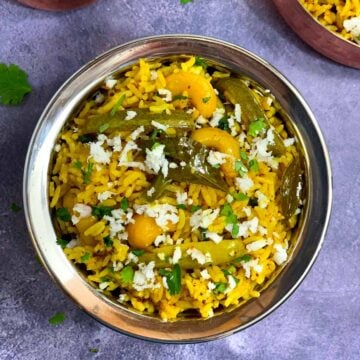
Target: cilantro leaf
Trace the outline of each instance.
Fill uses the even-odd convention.
[[[134,275],[134,271],[132,267],[130,266],[125,266],[120,272],[120,277],[123,283],[126,284],[130,283],[133,281]]]
[[[177,208],[185,210],[187,209],[187,206],[184,204],[179,204],[178,203]]]
[[[206,104],[207,103],[210,101],[211,97],[209,96],[210,97],[206,97],[202,98],[202,102]]]
[[[138,250],[136,249],[131,251],[134,255],[139,257],[140,256],[144,254],[146,252],[143,250]]]
[[[193,65],[198,66],[200,66],[204,68],[206,70],[208,66],[208,65],[204,58],[196,56],[195,60],[195,64]]]
[[[237,217],[234,213],[232,208],[230,204],[227,203],[226,202],[220,212],[220,215],[226,217],[226,224],[235,224],[237,221]]]
[[[97,348],[91,348],[90,347],[89,352],[94,353],[98,353],[99,351],[99,349]]]
[[[258,173],[259,171],[259,165],[256,159],[251,159],[253,160],[250,160],[249,165],[250,171],[251,169],[254,173]]]
[[[239,225],[237,224],[233,224],[231,232],[232,236],[234,239],[237,238],[239,231]]]
[[[90,182],[92,171],[93,171],[94,163],[90,162],[89,162],[86,169],[84,170],[83,168],[82,172],[83,176],[83,180],[85,184],[89,184]]]
[[[244,176],[248,171],[248,170],[244,164],[243,164],[241,160],[236,160],[235,163],[235,171],[239,173],[241,175],[239,176]]]
[[[256,120],[251,122],[250,122],[249,126],[248,133],[250,136],[255,137],[266,129],[267,125],[264,120],[265,119],[260,118]]]
[[[82,256],[81,257],[81,262],[83,263],[87,263],[91,256],[91,254],[87,252]]]
[[[56,217],[61,220],[65,222],[67,222],[71,220],[71,216],[67,208],[58,208],[56,211]]]
[[[128,209],[129,205],[128,199],[125,197],[123,198],[122,199],[120,203],[120,208],[124,211],[126,211]]]
[[[98,129],[98,132],[101,133],[105,132],[109,127],[109,124],[107,123],[103,123],[105,124],[101,124]]]
[[[172,270],[160,269],[159,268],[159,273],[161,276],[165,276],[167,285],[168,285],[170,295],[172,295],[179,294],[181,290],[181,269],[179,265],[180,264],[175,264]]]
[[[238,263],[243,261],[244,262],[249,262],[251,260],[251,256],[247,254],[244,255],[239,257],[233,260],[233,262]]]
[[[173,98],[174,102],[176,100],[187,100],[188,98],[187,96],[181,95],[177,95],[173,96]]]
[[[64,313],[62,312],[58,312],[54,314],[48,321],[51,325],[57,325],[63,323],[65,319],[66,318]]]
[[[227,287],[227,284],[223,282],[216,282],[215,285],[215,289],[212,291],[215,293],[224,293]]]
[[[109,237],[111,236],[107,236],[103,238],[104,243],[106,247],[112,247],[113,245],[113,240]]]
[[[111,117],[112,115],[113,117],[118,110],[122,104],[125,99],[125,94],[123,94],[115,104],[110,113]]]
[[[242,150],[241,152],[240,150],[240,156],[243,160],[247,161],[248,159],[248,157],[246,151]]]
[[[233,196],[235,200],[240,201],[244,201],[249,199],[249,198],[246,194],[239,192],[240,193],[235,193],[231,195]]]
[[[199,205],[194,205],[192,206],[191,207],[190,212],[193,213],[194,213],[200,209],[201,209],[201,206]]]
[[[14,64],[7,65],[0,62],[0,104],[7,105],[17,105],[21,103],[23,99],[26,94],[31,92],[32,89],[27,79],[28,76],[25,71],[24,71]]]
[[[220,119],[218,124],[217,127],[225,131],[231,130],[230,129],[230,128],[227,116],[225,116],[221,119]]]
[[[100,205],[98,206],[96,206],[92,207],[92,215],[96,216],[98,219],[102,219],[105,216],[109,216],[113,215],[111,213],[113,209],[113,207],[106,206]]]
[[[15,213],[17,213],[21,211],[22,209],[20,206],[13,202],[10,207],[11,211]]]
[[[70,242],[66,240],[68,239],[60,238],[58,238],[56,242],[58,246],[59,245],[60,246],[64,249],[65,249],[67,245]]]
[[[180,0],[180,2],[182,5],[187,4],[191,2],[193,2],[193,0]]]
[[[73,167],[78,168],[76,169],[81,169],[82,167],[82,162],[78,160],[73,163]]]

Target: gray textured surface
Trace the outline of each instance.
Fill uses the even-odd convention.
[[[73,358],[130,359],[205,358],[236,359],[359,359],[360,313],[360,242],[359,238],[360,188],[360,71],[344,67],[322,57],[310,49],[293,34],[278,15],[269,0],[199,0],[182,7],[177,0],[103,0],[85,9],[66,13],[54,14],[24,8],[9,0],[0,0],[0,62],[20,64],[28,72],[34,91],[20,107],[0,107],[0,197],[0,359],[69,359]],[[14,214],[9,209],[12,202],[21,203],[22,172],[27,146],[33,129],[44,107],[59,86],[76,70],[96,55],[116,45],[135,38],[147,35],[182,32],[214,36],[242,46],[265,58],[286,75],[298,88],[312,108],[324,133],[331,155],[334,173],[334,203],[332,219],[325,244],[319,258],[308,277],[292,297],[269,317],[243,332],[222,340],[199,345],[161,345],[133,339],[117,333],[101,325],[78,309],[55,285],[36,261],[26,228],[23,213]],[[68,317],[62,325],[53,327],[48,324],[48,318],[58,311],[64,311]],[[99,354],[90,353],[89,348],[99,348]]]

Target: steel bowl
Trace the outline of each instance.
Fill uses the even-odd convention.
[[[35,129],[29,147],[25,164],[23,190],[25,213],[28,227],[35,249],[50,275],[60,286],[79,306],[96,319],[116,330],[139,338],[168,343],[186,343],[206,341],[223,337],[244,329],[267,316],[290,296],[303,280],[313,264],[320,250],[325,234],[330,216],[332,196],[332,185],[330,161],[324,140],[318,125],[309,107],[295,88],[283,75],[262,59],[242,48],[216,39],[187,35],[167,35],[140,39],[117,47],[99,56],[78,71],[59,89],[45,109]],[[275,279],[267,287],[258,298],[206,320],[194,319],[186,319],[175,322],[163,322],[157,318],[136,313],[109,299],[90,285],[72,263],[67,259],[60,246],[56,245],[56,236],[49,209],[48,184],[53,147],[64,124],[83,100],[103,82],[106,77],[135,62],[140,58],[152,58],[165,57],[180,54],[191,54],[200,56],[249,77],[273,93],[287,115],[287,126],[293,134],[297,136],[304,156],[306,179],[306,200],[298,229],[295,235],[297,244],[288,262]]]
[[[360,45],[346,39],[326,28],[303,7],[299,0],[273,0],[274,4],[289,26],[309,45],[317,51],[327,57],[339,63],[355,68],[360,69]]]

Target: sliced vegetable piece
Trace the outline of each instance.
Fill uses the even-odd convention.
[[[300,160],[296,157],[290,164],[284,173],[281,181],[281,185],[279,191],[279,200],[282,213],[285,217],[287,219],[291,218],[295,213],[300,204],[301,200],[301,194],[303,186],[302,174],[302,170],[300,164]]]
[[[224,78],[217,81],[216,86],[224,94],[225,98],[233,104],[240,104],[241,107],[242,121],[248,129],[251,123],[263,118],[266,124],[266,129],[270,128],[270,123],[260,105],[252,92],[244,82],[237,78]],[[269,144],[268,150],[271,151],[274,156],[281,156],[285,151],[285,147],[279,134],[273,129],[274,137],[274,144]]]
[[[181,95],[185,90],[189,94],[190,100],[192,103],[198,110],[202,116],[208,118],[212,115],[216,108],[217,102],[217,98],[213,88],[209,80],[202,75],[186,72],[181,71],[170,75],[166,79],[167,89],[171,91],[173,95]]]
[[[152,121],[155,121],[163,125],[173,128],[186,130],[190,130],[194,128],[194,121],[190,115],[182,111],[174,111],[170,114],[163,113],[159,114],[153,113],[146,109],[130,109],[119,111],[112,115],[109,113],[101,114],[89,117],[83,128],[83,134],[99,133],[99,129],[103,129],[103,133],[108,134],[114,131],[130,131],[142,126],[147,130],[153,129]],[[133,119],[125,120],[128,111],[136,111],[137,115]]]
[[[192,139],[208,147],[214,148],[220,152],[229,155],[229,157],[224,164],[221,165],[221,169],[227,177],[233,178],[237,176],[237,172],[235,170],[235,160],[240,158],[240,148],[239,144],[230,134],[223,130],[216,128],[212,128],[204,128],[198,129],[192,132]]]
[[[176,247],[181,248],[182,256],[179,262],[180,267],[184,269],[191,269],[198,268],[202,266],[206,266],[210,264],[217,265],[230,262],[235,259],[246,254],[247,252],[243,243],[241,240],[223,240],[217,244],[212,241],[205,241],[175,245],[168,245],[153,249],[139,257],[139,261],[147,263],[151,261],[155,261],[157,267],[160,268],[168,267],[170,264],[169,260],[172,256]],[[209,253],[213,262],[201,265],[195,260],[185,253],[189,249],[196,249],[200,251],[204,254]],[[166,256],[164,260],[160,260],[158,255],[162,253]]]

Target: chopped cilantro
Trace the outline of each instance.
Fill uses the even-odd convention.
[[[176,100],[187,100],[188,98],[187,96],[181,95],[177,95],[173,96],[173,98],[174,102]]]
[[[230,129],[230,128],[227,116],[225,116],[221,119],[220,119],[218,124],[217,127],[225,131],[231,130]]]
[[[98,206],[96,206],[92,207],[92,215],[96,216],[98,219],[102,219],[105,216],[111,216],[111,213],[113,209],[113,207],[106,206],[100,205]]]
[[[154,129],[150,136],[150,140],[154,142],[158,136],[159,135],[161,134],[162,130],[160,129]]]
[[[132,267],[130,266],[125,266],[120,272],[120,277],[123,283],[126,284],[131,283],[133,280],[134,275],[134,271]]]
[[[79,138],[78,138],[81,143],[87,143],[92,142],[93,139],[91,139],[93,138],[87,135],[80,135]]]
[[[63,238],[58,238],[56,242],[59,245],[64,249],[65,249],[67,245],[70,242]]]
[[[83,263],[87,263],[90,258],[91,254],[87,252],[82,256],[81,257],[81,262]]]
[[[71,220],[71,216],[67,208],[58,208],[56,211],[56,217],[61,220],[65,222],[67,222]]]
[[[98,353],[99,351],[99,349],[97,348],[91,348],[90,347],[89,352],[94,353]]]
[[[214,290],[212,291],[215,293],[224,293],[227,287],[227,284],[223,282],[216,282],[215,285],[216,286]]]
[[[247,161],[248,159],[248,157],[246,151],[242,151],[244,150],[240,151],[240,156],[243,160]]]
[[[84,170],[83,168],[82,172],[83,176],[83,180],[85,184],[89,184],[90,182],[92,171],[93,171],[94,163],[90,162],[89,162],[86,169]]]
[[[126,211],[128,209],[129,205],[128,199],[125,197],[123,198],[122,199],[120,203],[120,208],[124,211]]]
[[[231,275],[231,272],[230,271],[226,269],[222,269],[222,273],[223,272],[225,276]]]
[[[100,280],[101,283],[108,282],[110,282],[112,280],[107,277],[101,277]]]
[[[172,270],[160,269],[159,268],[159,273],[161,276],[165,276],[167,284],[169,289],[170,295],[174,295],[180,293],[181,289],[181,269],[179,265],[180,264],[175,264]]]
[[[210,101],[211,97],[204,97],[203,99],[202,97],[202,102],[206,104],[207,103]]]
[[[231,205],[227,203],[226,202],[220,212],[220,215],[226,217],[226,224],[234,224],[237,222],[237,218],[232,209]]]
[[[24,71],[14,64],[7,65],[3,63],[0,63],[0,104],[5,105],[16,105],[20,104],[23,100],[24,96],[32,91],[32,89],[27,79],[28,77],[25,71]]]
[[[259,171],[259,165],[256,159],[251,159],[253,160],[250,160],[249,165],[250,171],[251,169],[254,173],[258,173]]]
[[[21,211],[22,209],[20,206],[13,202],[10,207],[11,211],[15,213],[17,213]]]
[[[103,123],[105,124],[100,125],[98,129],[98,132],[101,133],[105,132],[109,127],[109,124],[107,123]]]
[[[195,60],[195,64],[194,65],[203,67],[206,70],[208,66],[208,65],[205,59],[201,57],[196,56]]]
[[[103,238],[104,243],[106,247],[112,247],[113,245],[113,240],[109,237],[111,236],[107,236]]]
[[[187,209],[187,206],[184,204],[179,204],[178,203],[177,208],[185,210]]]
[[[82,164],[81,161],[78,160],[73,163],[73,167],[78,168],[76,169],[81,169],[82,168]]]
[[[243,261],[244,262],[249,262],[251,260],[251,256],[247,254],[244,255],[239,257],[233,260],[233,262],[238,263]]]
[[[239,230],[239,225],[237,224],[233,224],[231,233],[233,238],[236,238],[238,236]]]
[[[54,314],[48,321],[51,325],[58,325],[64,322],[65,318],[66,318],[64,313],[62,312],[58,312]]]
[[[243,164],[241,160],[236,160],[235,163],[235,171],[239,173],[241,175],[239,176],[244,176],[248,171],[248,170],[244,164]]]
[[[190,211],[192,213],[194,213],[200,209],[201,209],[201,206],[199,205],[192,205]]]
[[[255,137],[266,129],[267,125],[264,120],[265,119],[260,118],[256,120],[251,122],[250,122],[249,126],[248,133],[250,136]]]
[[[140,256],[144,254],[146,252],[143,250],[138,250],[136,249],[131,251],[134,255],[139,257]]]
[[[233,198],[238,201],[244,201],[249,199],[247,195],[243,193],[239,192],[240,193],[236,193],[232,194]]]
[[[125,99],[125,94],[123,94],[115,104],[110,113],[111,117],[112,115],[113,117],[118,110],[122,104]]]
[[[180,0],[180,2],[182,5],[187,4],[191,2],[193,2],[193,0]]]

